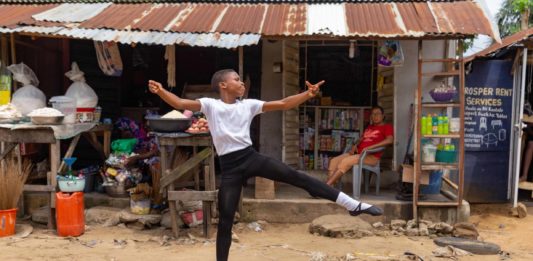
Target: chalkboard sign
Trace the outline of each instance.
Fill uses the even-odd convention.
[[[495,60],[493,61],[475,61],[472,67],[472,72],[466,77],[465,86],[465,151],[509,151],[512,118],[513,78],[511,73],[512,61]]]

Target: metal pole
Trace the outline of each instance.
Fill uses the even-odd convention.
[[[523,47],[522,65],[521,84],[520,89],[521,87],[520,103],[519,108],[517,112],[519,114],[518,121],[518,140],[516,149],[514,150],[517,154],[515,158],[515,165],[517,170],[514,174],[514,180],[513,207],[516,208],[518,201],[518,188],[520,172],[520,156],[518,153],[521,151],[521,132],[522,134],[521,128],[523,117],[524,97],[525,87],[525,83],[527,80],[526,76],[527,68],[527,53],[528,49]]]

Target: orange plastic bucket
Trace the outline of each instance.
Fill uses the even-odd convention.
[[[57,233],[60,236],[79,236],[84,233],[85,226],[84,217],[84,211],[83,192],[66,193],[62,192],[56,192],[56,211]]]
[[[0,237],[4,237],[14,235],[15,233],[16,216],[17,210],[15,207],[14,209],[2,210],[0,210]]]

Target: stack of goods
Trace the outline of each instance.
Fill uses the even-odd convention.
[[[321,129],[335,129],[352,130],[357,129],[357,125],[358,113],[356,110],[332,109],[322,110],[321,125]]]
[[[104,181],[103,185],[107,194],[111,196],[116,196],[120,197],[128,195],[126,190],[132,187],[139,182],[142,178],[142,172],[137,168],[133,168],[129,169],[124,167],[124,164],[127,158],[128,158],[137,154],[133,154],[122,154],[111,154],[106,161],[107,167],[102,175]]]
[[[449,129],[450,131],[449,124],[449,119],[447,115],[428,114],[427,116],[422,116],[421,121],[421,134],[424,135],[445,135],[449,134]]]

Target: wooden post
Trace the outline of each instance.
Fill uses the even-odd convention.
[[[415,101],[416,103],[415,112],[415,116],[413,120],[415,121],[415,131],[414,129],[415,137],[414,155],[415,161],[414,167],[413,192],[413,217],[418,223],[418,207],[419,185],[419,179],[421,175],[421,157],[420,148],[421,128],[419,118],[421,114],[422,106],[421,107],[422,87],[422,76],[423,44],[422,40],[418,40],[418,73],[417,77],[418,79],[416,95]]]
[[[175,238],[179,238],[179,228],[177,224],[177,216],[176,201],[172,201],[168,200],[169,204],[170,213],[172,230],[173,233]],[[167,173],[168,165],[168,152],[166,146],[160,146],[160,151],[161,155],[160,158],[161,162],[160,162],[162,174],[161,175],[162,178],[169,174]],[[174,186],[172,181],[165,189],[166,189],[167,193],[169,192],[168,191],[174,190]]]
[[[462,205],[464,185],[464,134],[465,106],[464,108],[465,97],[464,93],[465,83],[465,71],[464,66],[463,47],[463,40],[459,40],[459,49],[458,51],[460,55],[460,60],[459,64],[460,68],[459,83],[459,97],[460,101],[459,103],[463,106],[460,106],[460,116],[459,114],[461,130],[460,128],[459,151],[459,167],[458,165],[459,171],[459,187],[457,201],[458,199],[458,208]],[[459,213],[459,211],[456,212]]]
[[[0,50],[1,59],[0,57],[3,66],[8,66],[9,64],[8,59],[9,61],[8,52],[8,40],[5,34],[1,34],[0,38],[1,52]]]
[[[244,77],[243,72],[244,74],[244,67],[243,69],[244,64],[243,57],[243,47],[241,46],[239,46],[238,51],[238,56],[239,62],[238,60],[239,68],[239,76],[240,76],[242,80]]]
[[[10,38],[11,44],[10,42],[11,52],[11,63],[14,64],[16,63],[16,58],[15,37],[14,33],[12,33],[10,34]]]
[[[70,44],[70,39],[65,38],[61,40],[62,48],[62,63],[63,71],[65,72],[70,71],[71,67],[70,62],[70,47],[69,42]],[[70,85],[70,81],[67,77],[63,77],[63,90],[66,91]]]
[[[48,224],[48,228],[51,229],[55,228],[55,196],[57,184],[56,176],[59,169],[60,159],[60,141],[56,139],[56,142],[50,144],[50,173],[49,177],[47,184],[52,186],[54,189],[50,194],[50,208]]]

